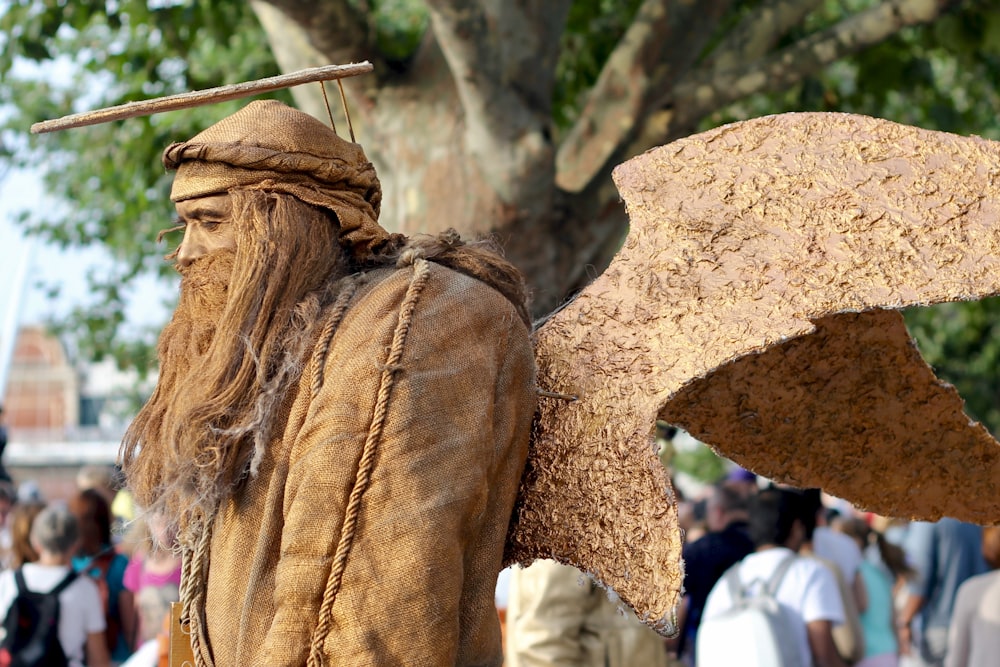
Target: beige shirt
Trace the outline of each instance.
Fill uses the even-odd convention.
[[[526,568],[514,568],[510,582],[507,616],[506,667],[666,667],[667,655],[664,639],[637,619],[617,597],[597,585],[586,575],[577,569],[548,560],[540,560]]]

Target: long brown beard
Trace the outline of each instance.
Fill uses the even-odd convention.
[[[238,251],[220,251],[182,268],[181,298],[172,320],[162,332],[159,344],[160,376],[155,391],[129,427],[122,444],[122,458],[126,476],[137,502],[151,512],[163,514],[183,526],[197,514],[211,515],[248,475],[255,474],[268,444],[285,422],[282,406],[288,393],[295,390],[322,310],[335,296],[334,284],[347,270],[344,255],[337,243],[337,227],[324,213],[288,196],[241,190],[231,193]]]

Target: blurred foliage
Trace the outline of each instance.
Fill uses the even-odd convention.
[[[142,271],[172,272],[160,258],[170,249],[155,244],[156,232],[169,226],[173,213],[168,197],[171,176],[160,167],[159,152],[173,140],[188,137],[244,104],[240,101],[36,137],[27,134],[30,123],[88,109],[277,74],[278,70],[249,3],[200,0],[6,0],[0,3],[0,174],[14,166],[43,167],[49,199],[22,220],[26,228],[46,241],[63,246],[103,245],[110,254],[109,264],[89,276],[94,301],[57,326],[72,335],[81,356],[97,359],[112,354],[120,364],[146,370],[153,364],[152,335],[126,339],[118,334],[124,319],[123,298],[130,280]],[[934,24],[908,29],[852,58],[844,59],[787,91],[747,98],[704,119],[702,128],[764,114],[796,110],[844,111],[872,115],[923,127],[1000,139],[1000,4],[993,0],[966,0]],[[1000,433],[995,326],[1000,307],[994,300],[968,304],[952,304],[910,311],[906,317],[927,359],[967,398],[970,412]],[[640,0],[577,0],[571,6],[561,44],[553,106],[555,126],[564,129],[576,120],[587,93],[638,10]],[[377,47],[390,62],[405,63],[416,51],[428,26],[426,6],[419,0],[348,0],[364,15]],[[827,0],[803,22],[776,42],[779,49],[877,4],[877,0]],[[761,6],[763,0],[746,0],[734,3],[704,55],[748,14]],[[289,100],[286,91],[273,96]]]
[[[657,421],[656,442],[659,448],[658,456],[662,464],[673,471],[684,473],[701,482],[712,484],[718,481],[725,475],[732,463],[719,455],[707,445],[663,422]]]
[[[707,445],[701,443],[691,448],[678,451],[674,454],[672,467],[676,471],[685,473],[700,481],[711,484],[722,478],[728,470],[727,460],[717,454]]]
[[[23,220],[28,232],[61,247],[101,244],[110,252],[110,262],[87,276],[93,301],[75,309],[66,320],[51,323],[55,331],[67,334],[80,357],[98,360],[111,354],[122,367],[135,367],[142,373],[155,366],[154,333],[129,339],[118,335],[124,320],[124,291],[132,278],[144,271],[173,272],[162,259],[167,249],[156,244],[157,232],[172,225],[173,209],[168,197],[172,177],[160,164],[159,154],[171,141],[192,135],[242,106],[239,101],[37,136],[26,133],[32,122],[100,107],[280,74],[254,15],[246,3],[185,2],[16,0],[8,3],[0,22],[4,50],[0,60],[0,106],[12,110],[0,130],[0,159],[6,167],[43,167],[45,191],[52,193]],[[285,92],[273,96],[291,101]]]
[[[851,58],[838,61],[821,73],[790,89],[779,93],[756,95],[715,113],[702,121],[702,129],[765,114],[793,111],[838,111],[870,115],[924,128],[1000,139],[1000,4],[992,0],[974,0],[959,3],[956,9],[929,25],[909,28]],[[807,35],[834,25],[844,17],[881,4],[878,0],[828,0],[799,27],[783,38],[782,45],[791,44]]]
[[[568,14],[566,27],[561,39],[560,59],[557,64],[553,106],[553,114],[556,127],[563,129],[569,128],[577,118],[587,93],[597,79],[604,64],[627,29],[641,4],[640,0],[576,0],[572,5]]]
[[[369,31],[374,35],[374,41],[380,53],[390,62],[405,62],[415,53],[429,24],[429,16],[425,4],[420,0],[381,0],[377,2],[370,0],[350,0],[350,5],[359,11],[364,12],[367,18]]]
[[[966,402],[966,410],[971,416],[984,424],[995,434],[1000,434],[1000,318],[1000,296],[976,302],[958,302],[942,304],[930,307],[910,309],[905,315],[907,325],[917,341],[921,353],[939,376],[954,385]]]

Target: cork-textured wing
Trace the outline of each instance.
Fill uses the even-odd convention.
[[[548,557],[580,567],[617,592],[651,626],[667,631],[681,585],[680,540],[672,492],[653,452],[651,437],[657,416],[682,427],[724,455],[767,477],[804,486],[819,486],[881,514],[931,519],[946,515],[981,522],[1000,520],[1000,447],[987,431],[963,414],[963,403],[954,389],[938,380],[920,357],[895,310],[911,305],[980,298],[1000,293],[1000,144],[845,114],[802,113],[771,116],[725,126],[654,149],[619,166],[613,175],[632,221],[628,239],[605,273],[536,332],[540,389],[579,397],[574,401],[543,397],[508,548],[509,561]]]

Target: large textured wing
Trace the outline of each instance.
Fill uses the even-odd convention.
[[[617,167],[614,176],[632,221],[627,241],[606,272],[537,332],[540,389],[579,397],[574,401],[542,397],[532,448],[508,545],[511,561],[550,557],[585,569],[610,586],[652,626],[666,630],[681,584],[680,544],[672,492],[652,451],[651,436],[657,416],[683,427],[724,455],[765,476],[802,486],[819,486],[872,510],[890,515],[932,519],[947,515],[980,522],[1000,521],[1000,447],[984,428],[968,419],[955,389],[939,381],[917,353],[896,309],[916,304],[980,298],[1000,292],[1000,143],[917,129],[859,115],[806,113],[774,116],[729,125],[652,150]]]

